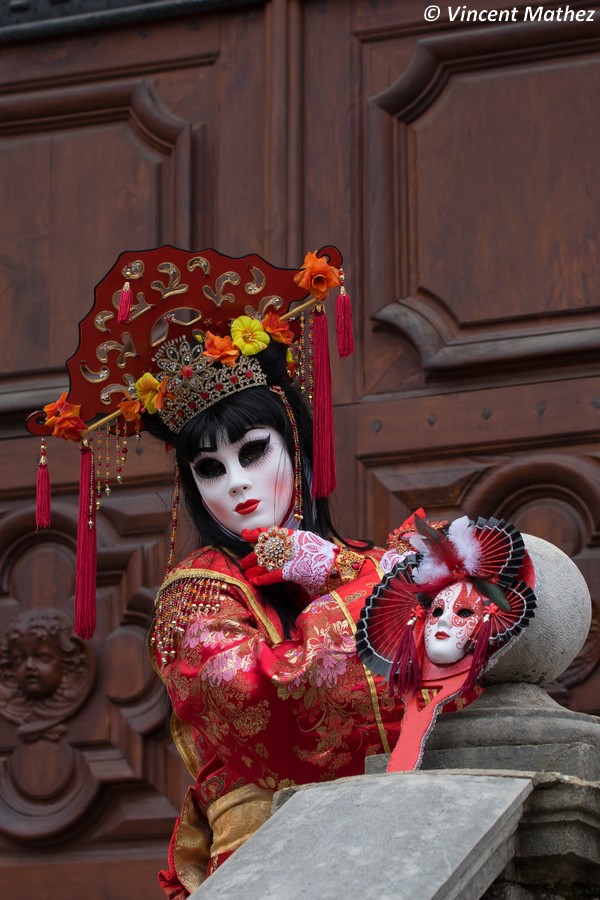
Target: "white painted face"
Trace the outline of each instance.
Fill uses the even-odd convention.
[[[447,665],[457,662],[465,655],[468,642],[473,635],[485,612],[485,604],[473,585],[463,582],[459,582],[451,585],[437,594],[427,614],[424,632],[425,651],[432,663],[439,665]]]
[[[231,444],[225,436],[218,439],[216,447],[201,447],[191,467],[195,483],[206,508],[223,527],[240,537],[244,529],[266,528],[282,524],[291,505],[293,492],[293,466],[282,436],[273,428],[260,426],[251,429],[238,441]]]

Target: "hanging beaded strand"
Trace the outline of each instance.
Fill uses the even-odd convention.
[[[306,369],[305,346],[305,314],[300,315],[300,338],[298,342],[297,357],[299,372],[299,387],[301,392],[304,393],[306,389]]]
[[[155,602],[155,617],[151,643],[158,652],[160,665],[163,666],[176,656],[175,644],[178,637],[183,634],[190,619],[198,615],[210,616],[220,612],[222,584],[218,578],[199,578],[184,574],[160,590]]]
[[[279,396],[288,416],[291,425],[294,448],[294,459],[293,463],[294,475],[294,502],[293,517],[296,522],[300,523],[303,519],[303,506],[302,473],[300,446],[298,430],[296,420],[290,404],[283,390],[278,386],[271,386],[270,390]]]
[[[304,350],[304,358],[306,373],[306,384],[308,401],[312,404],[313,398],[313,340],[314,318],[314,310],[311,310],[308,319],[308,339],[305,343]]]
[[[115,423],[115,468],[116,480],[118,484],[121,484],[123,480],[122,474],[123,468],[122,459],[123,461],[121,443],[121,432],[118,418]]]
[[[101,509],[102,489],[102,460],[103,438],[102,431],[98,429],[97,438],[97,449],[95,461],[96,482],[95,493],[95,502],[96,510]]]
[[[122,434],[121,450],[120,452],[121,456],[121,460],[120,464],[124,469],[127,459],[128,450],[127,443],[127,424],[125,423]]]
[[[175,469],[172,504],[171,523],[171,530],[169,551],[166,572],[166,576],[170,573],[173,567],[175,555],[177,533],[179,502],[180,504],[180,476],[178,467],[176,464]]]
[[[108,423],[105,430],[105,465],[104,488],[104,492],[107,497],[111,494],[110,481],[110,431]]]

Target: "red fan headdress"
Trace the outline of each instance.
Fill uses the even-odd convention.
[[[103,493],[108,494],[108,448],[113,443],[116,481],[120,483],[127,452],[127,439],[144,427],[139,413],[157,414],[175,435],[192,417],[230,394],[267,383],[282,399],[295,434],[295,420],[279,384],[268,382],[260,357],[272,341],[287,346],[287,375],[282,371],[282,379],[298,378],[314,408],[313,497],[327,497],[335,488],[335,446],[325,303],[331,288],[339,285],[342,298],[337,306],[341,356],[351,351],[351,326],[339,251],[332,246],[307,254],[301,270],[275,267],[255,254],[233,259],[211,249],[193,252],[166,246],[144,251],[123,253],[96,288],[94,306],[80,323],[80,345],[67,363],[71,387],[57,401],[30,415],[26,427],[42,438],[38,480],[37,526],[50,526],[50,493],[45,438],[50,435],[78,442],[81,450],[80,507],[78,535],[75,632],[90,638],[95,624],[95,518]],[[301,519],[301,498],[297,489],[295,515]]]

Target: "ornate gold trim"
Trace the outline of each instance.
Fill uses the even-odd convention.
[[[366,680],[369,688],[372,706],[381,742],[385,752],[390,753],[391,751],[381,714],[376,688],[372,674],[361,660],[361,662]],[[331,594],[338,604],[351,628],[353,636],[356,632],[356,625],[345,603],[336,590],[332,590]],[[380,569],[376,561],[369,557],[379,571]]]
[[[263,625],[274,645],[281,643],[282,639],[279,635],[274,625],[259,604],[246,583],[230,576],[219,572],[213,569],[193,568],[179,569],[167,576],[160,589],[159,593],[174,582],[192,576],[217,580],[236,587],[244,594],[254,615]]]
[[[196,780],[200,770],[197,761],[194,745],[191,726],[183,721],[173,713],[170,720],[170,732],[177,750],[192,778]]]
[[[232,852],[244,843],[271,815],[273,792],[248,784],[229,792],[209,805],[205,816],[195,798],[194,787],[190,787],[186,794],[181,813],[181,819],[175,839],[174,852],[175,868],[180,881],[191,894],[204,882],[209,861],[220,854]]]

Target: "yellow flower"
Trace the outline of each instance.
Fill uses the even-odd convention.
[[[239,348],[244,355],[249,356],[254,355],[262,351],[270,341],[270,338],[259,321],[248,316],[241,316],[234,320],[231,326],[231,335],[233,343]]]
[[[144,373],[141,378],[136,381],[135,386],[136,393],[139,400],[145,407],[148,413],[153,414],[157,411],[154,403],[155,399],[161,390],[161,386],[157,379],[150,373]]]

